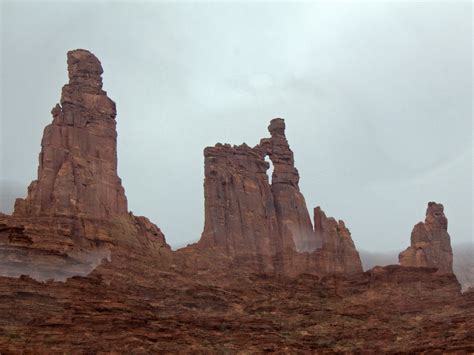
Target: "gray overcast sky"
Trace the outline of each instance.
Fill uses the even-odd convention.
[[[271,117],[284,117],[287,124],[287,137],[294,152],[301,179],[300,184],[310,210],[319,204],[330,215],[346,221],[358,248],[369,250],[401,250],[408,247],[412,225],[423,219],[427,202],[432,200],[444,203],[453,242],[472,241],[472,15],[470,2],[338,3],[192,3],[75,2],[4,2],[2,6],[1,176],[2,211],[9,211],[11,196],[24,196],[31,180],[35,179],[43,127],[51,122],[50,110],[59,99],[61,87],[67,82],[66,51],[77,48],[89,49],[100,59],[104,68],[104,88],[117,104],[119,170],[132,212],[148,217],[161,228],[172,247],[199,239],[203,225],[203,148],[218,142],[255,144],[268,134],[266,128]]]

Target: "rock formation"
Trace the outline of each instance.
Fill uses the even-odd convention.
[[[205,227],[200,242],[174,252],[170,250],[160,229],[146,218],[127,212],[126,200],[117,172],[115,114],[114,104],[101,89],[100,62],[86,50],[68,52],[70,83],[64,87],[60,106],[53,109],[53,123],[45,129],[37,181],[31,184],[27,198],[18,200],[13,216],[0,214],[0,353],[271,353],[470,353],[474,351],[474,291],[461,293],[455,275],[447,271],[451,266],[447,222],[441,205],[429,203],[426,221],[416,226],[412,236],[412,246],[401,255],[401,263],[420,267],[393,265],[362,272],[359,257],[344,222],[329,218],[318,206],[314,211],[314,230],[298,182],[299,178],[284,131],[283,119],[272,120],[269,128],[271,135],[254,148],[219,144],[205,149]],[[266,156],[270,156],[275,167],[272,184],[268,182]]]
[[[337,221],[331,217],[327,217],[320,207],[314,208],[314,227],[317,238],[321,241],[322,245],[321,249],[317,251],[317,258],[320,262],[318,267],[328,273],[340,273],[347,274],[361,272],[363,271],[361,261],[358,253],[352,240],[350,232],[342,220]]]
[[[60,102],[52,110],[53,122],[45,128],[39,158],[38,178],[30,184],[27,199],[17,199],[14,215],[18,216],[47,215],[88,215],[98,219],[106,219],[114,215],[127,215],[127,202],[121,182],[117,174],[116,127],[116,111],[115,104],[102,89],[102,76],[103,70],[101,64],[95,56],[86,50],[69,51],[67,57],[69,81],[63,88]]]
[[[0,215],[0,274],[17,276],[23,273],[42,279],[51,276],[60,280],[73,275],[86,275],[105,258],[110,260],[111,248],[121,245],[140,253],[162,254],[162,248],[171,251],[160,230],[145,217],[136,217],[128,213],[126,196],[117,173],[117,152],[116,111],[115,104],[102,89],[102,66],[98,59],[87,50],[78,49],[67,53],[69,83],[63,86],[60,102],[52,110],[53,122],[44,129],[39,157],[38,178],[30,184],[26,199],[17,199],[12,216]]]
[[[444,212],[444,205],[433,202],[429,202],[426,212],[425,222],[420,222],[414,226],[411,236],[411,246],[399,254],[399,261],[402,266],[429,267],[438,269],[438,273],[453,274],[453,255],[451,246],[450,237],[447,231],[448,222]]]
[[[218,144],[214,147],[209,147],[204,150],[205,162],[205,180],[204,184],[205,204],[205,224],[200,245],[217,247],[222,249],[239,263],[240,259],[255,266],[256,270],[266,273],[272,273],[275,267],[273,259],[282,249],[280,232],[271,189],[266,171],[270,165],[262,159],[259,151],[251,148],[246,145],[236,146]]]
[[[302,273],[322,274],[337,273],[353,273],[362,272],[360,260],[348,230],[342,221],[338,223],[333,219],[327,219],[323,213],[315,215],[315,231],[313,228],[304,197],[299,189],[299,174],[294,165],[294,158],[285,135],[285,124],[283,119],[277,118],[271,121],[268,128],[272,138],[263,138],[258,145],[252,148],[246,145],[234,146],[218,144],[205,149],[205,179],[204,184],[205,206],[205,227],[199,244],[201,248],[217,248],[226,255],[232,258],[234,264],[250,266],[255,270],[267,274],[284,274],[290,276],[296,276]],[[270,185],[266,172],[270,166],[265,160],[266,155],[270,157],[274,168]]]
[[[294,165],[293,153],[289,147],[288,141],[285,136],[285,124],[284,120],[280,118],[272,119],[268,128],[272,138],[261,139],[259,148],[265,154],[269,156],[273,164],[272,182],[271,187],[275,203],[275,208],[285,249],[290,248],[300,252],[312,252],[320,247],[315,236],[305,200],[299,189],[299,175],[297,170]]]

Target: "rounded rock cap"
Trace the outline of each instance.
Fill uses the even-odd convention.
[[[89,51],[84,49],[76,49],[68,52],[67,55],[68,75],[70,80],[69,84],[78,85],[82,85],[102,89],[102,77],[103,69],[99,60],[96,56]]]
[[[285,128],[286,128],[284,119],[280,118],[275,118],[270,121],[270,126],[269,124],[268,129],[272,137],[277,135],[282,136],[286,135],[285,134]]]

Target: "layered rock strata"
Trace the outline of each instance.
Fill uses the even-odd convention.
[[[401,266],[429,267],[438,269],[438,273],[449,274],[453,274],[453,254],[451,246],[450,237],[447,231],[448,223],[447,219],[444,213],[444,205],[433,202],[429,202],[427,208],[425,221],[415,225],[411,234],[411,246],[399,254],[399,261]]]
[[[77,149],[46,137],[43,152],[48,158],[40,157],[40,173],[27,198],[18,202],[14,216],[0,215],[0,353],[84,353],[115,352],[144,353],[257,353],[272,352],[299,353],[369,352],[384,353],[472,353],[474,349],[474,291],[462,293],[454,273],[438,273],[440,265],[449,266],[447,222],[441,205],[430,203],[426,219],[412,236],[412,248],[401,256],[418,267],[392,265],[358,273],[360,261],[344,222],[327,217],[319,207],[315,209],[314,231],[308,221],[304,200],[299,200],[298,177],[280,119],[271,123],[272,137],[256,147],[220,145],[205,150],[206,226],[200,243],[171,254],[161,230],[146,218],[127,213],[124,197],[116,172],[115,142],[105,139],[105,145],[97,148],[99,157],[109,156],[103,161],[88,162],[90,149]],[[72,81],[98,87],[96,59],[84,51],[72,51]],[[277,166],[273,185],[268,182],[264,156],[271,153]],[[95,120],[95,111],[89,107],[74,119],[80,121],[89,115]],[[62,116],[67,106],[64,101],[57,117]],[[254,272],[279,274],[278,279]],[[79,140],[95,139],[82,132]],[[67,138],[79,134],[66,128]],[[303,236],[293,233],[294,228],[308,233]],[[83,179],[92,171],[90,185]],[[94,268],[103,258],[112,260]],[[50,278],[65,280],[38,282]],[[86,69],[75,74],[74,67]]]

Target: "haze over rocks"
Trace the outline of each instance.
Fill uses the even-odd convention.
[[[53,122],[44,130],[37,179],[31,183],[26,199],[17,199],[13,215],[0,215],[0,352],[150,352],[255,352],[272,351],[293,352],[376,351],[381,352],[474,351],[474,292],[461,293],[461,287],[452,271],[452,253],[443,206],[430,201],[425,222],[414,226],[410,248],[400,254],[400,264],[374,268],[363,273],[359,255],[344,222],[326,216],[320,207],[315,208],[312,222],[299,183],[299,176],[285,132],[285,122],[280,117],[269,121],[270,138],[263,138],[257,146],[217,144],[204,150],[205,225],[199,242],[174,252],[170,249],[161,230],[146,217],[135,216],[127,210],[127,201],[117,170],[115,104],[102,89],[102,66],[93,53],[81,49],[68,52],[69,83],[63,87],[60,103],[52,110]],[[271,183],[268,178],[266,156],[270,158],[274,167]],[[66,282],[39,282],[51,278]]]

